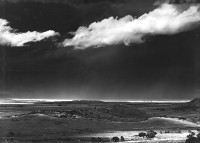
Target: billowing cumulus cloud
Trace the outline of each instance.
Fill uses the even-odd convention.
[[[163,4],[151,12],[144,14],[138,18],[134,18],[129,15],[119,19],[112,17],[103,20],[99,22],[95,22],[89,25],[89,27],[79,27],[77,31],[71,33],[75,36],[71,39],[66,39],[63,43],[64,46],[73,46],[79,49],[84,49],[88,47],[98,47],[102,46],[119,44],[123,43],[127,45],[131,43],[136,43],[143,42],[143,37],[148,34],[152,35],[161,34],[175,34],[190,29],[195,24],[200,21],[200,10],[199,12],[200,5],[190,5],[186,7],[182,7],[177,5],[167,4]]]
[[[15,32],[17,31],[11,28],[11,27],[7,25],[8,23],[8,21],[4,19],[0,19],[0,44],[2,45],[19,46],[25,46],[23,45],[29,42],[35,42],[43,40],[43,39],[58,35],[60,35],[57,32],[50,30],[42,33],[34,31],[32,32],[29,31],[25,33],[21,33]]]

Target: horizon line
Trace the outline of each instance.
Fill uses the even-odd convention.
[[[70,101],[68,102],[73,101],[94,101],[109,102],[122,102],[137,103],[182,103],[191,101],[193,99],[189,100],[182,100],[184,99],[176,100],[178,99],[174,100],[165,99],[159,100],[140,100],[142,99],[134,100],[115,100],[109,99],[105,100],[89,99],[60,99],[44,98],[0,98],[0,100],[13,100],[18,101],[33,102],[38,102],[42,101],[47,102],[55,102]]]

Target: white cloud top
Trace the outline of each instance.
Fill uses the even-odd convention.
[[[0,44],[2,45],[19,46],[25,46],[23,45],[29,42],[35,42],[43,40],[43,39],[58,35],[60,35],[56,32],[51,30],[44,32],[41,33],[36,31],[31,32],[29,31],[25,33],[17,33],[16,30],[12,29],[11,27],[7,25],[8,23],[8,21],[4,19],[0,19]]]
[[[153,34],[151,35],[160,34],[173,34],[188,30],[192,27],[194,23],[200,22],[200,10],[199,12],[200,5],[191,5],[183,8],[179,5],[163,4],[147,14],[143,14],[143,15],[136,19],[129,15],[119,19],[112,17],[103,20],[99,22],[95,22],[89,25],[89,27],[79,27],[77,31],[72,33],[75,36],[71,39],[66,39],[63,43],[64,46],[73,46],[78,49],[84,49],[90,47],[98,47],[102,46],[119,44],[123,43],[127,45],[130,43],[134,43],[143,42],[142,37],[147,34]]]

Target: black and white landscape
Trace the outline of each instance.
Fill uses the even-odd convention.
[[[200,38],[200,0],[195,0],[0,0],[0,143],[31,143],[35,142],[46,143],[62,142],[67,143],[76,142],[124,142],[157,143],[200,143],[200,137]]]

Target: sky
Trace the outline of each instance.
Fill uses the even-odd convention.
[[[72,99],[113,100],[185,100],[199,97],[200,81],[199,51],[200,29],[199,24],[200,20],[199,1],[195,0],[191,1],[187,0],[183,3],[177,0],[157,1],[153,0],[63,0],[0,0],[0,98],[35,98]]]

